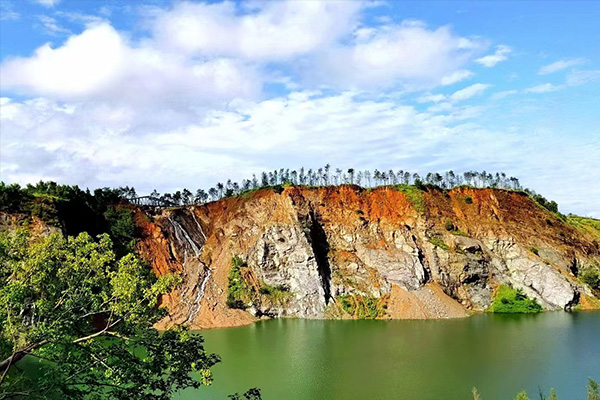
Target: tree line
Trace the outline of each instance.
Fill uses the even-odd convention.
[[[357,185],[366,188],[394,185],[414,185],[418,186],[427,185],[448,189],[464,185],[481,188],[488,187],[515,190],[523,190],[518,178],[511,176],[507,176],[505,172],[469,171],[462,173],[456,173],[452,170],[442,173],[428,173],[424,175],[403,170],[359,170],[352,168],[344,170],[338,168],[334,169],[328,164],[321,168],[315,169],[281,169],[263,172],[259,175],[253,174],[252,179],[244,179],[239,183],[229,179],[225,183],[220,182],[207,190],[199,189],[194,192],[187,189],[170,193],[161,194],[155,189],[149,196],[158,199],[167,204],[178,205],[186,205],[203,203],[237,195],[253,190],[269,187],[296,185],[316,187],[322,186]],[[527,190],[530,194],[535,192]]]

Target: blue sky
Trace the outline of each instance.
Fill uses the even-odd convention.
[[[240,180],[266,169],[316,167],[329,163],[340,168],[402,169],[416,172],[481,170],[502,171],[521,178],[523,184],[558,202],[562,211],[600,217],[600,23],[600,2],[589,1],[343,2],[221,2],[163,1],[131,2],[84,0],[3,0],[0,4],[0,174],[3,181],[25,183],[46,179],[88,187],[130,185],[144,192],[206,187],[229,178]]]

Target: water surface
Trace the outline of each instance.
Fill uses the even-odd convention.
[[[538,388],[555,388],[561,400],[585,400],[585,387],[588,376],[600,381],[600,312],[572,313],[555,312],[535,315],[479,315],[464,319],[424,321],[342,321],[277,320],[263,321],[246,327],[202,331],[207,349],[220,355],[223,361],[213,368],[215,383],[212,387],[185,391],[174,398],[181,400],[202,399],[227,399],[228,393],[242,392],[251,387],[261,387],[264,400],[329,399],[400,399],[413,400],[472,399],[471,388],[477,386],[484,400],[513,399],[518,391],[526,389],[532,399],[538,399]]]

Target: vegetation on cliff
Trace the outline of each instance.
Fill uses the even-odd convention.
[[[487,172],[468,171],[462,174],[449,171],[442,174],[438,173],[428,173],[422,176],[408,171],[391,169],[386,171],[357,170],[353,168],[343,172],[340,168],[333,170],[328,163],[325,167],[307,170],[303,167],[298,170],[283,169],[261,172],[260,179],[255,175],[250,179],[245,179],[240,183],[230,180],[225,183],[220,182],[206,191],[200,188],[194,193],[187,189],[173,193],[160,194],[156,189],[150,196],[175,205],[183,205],[203,202],[243,194],[256,189],[270,187],[275,189],[289,185],[315,187],[344,185],[349,184],[369,188],[384,186],[392,186],[411,195],[419,195],[414,190],[425,190],[428,186],[448,189],[461,186],[482,187],[490,187],[515,190],[522,190],[518,178],[509,177],[503,172],[498,172],[494,174]],[[549,202],[540,195],[539,200],[545,204]],[[534,196],[538,196],[534,192],[524,189]]]
[[[347,314],[357,319],[376,319],[384,316],[387,308],[387,301],[389,300],[389,296],[383,296],[378,298],[373,296],[352,294],[347,294],[336,297],[337,302]]]
[[[58,233],[39,238],[31,237],[25,229],[9,233],[0,231],[0,399],[16,398],[123,399],[169,399],[176,390],[208,384],[212,381],[210,369],[220,358],[204,350],[202,338],[178,327],[160,334],[151,326],[164,315],[163,310],[156,307],[158,296],[169,291],[179,280],[170,274],[157,279],[143,262],[132,254],[119,258],[115,256],[109,236],[105,234],[94,240],[85,232],[75,237],[64,237]],[[191,375],[197,370],[202,378],[200,382]]]
[[[588,285],[592,290],[596,291],[600,291],[600,274],[597,268],[591,267],[587,267],[579,276],[580,280],[584,283]]]
[[[226,303],[229,308],[242,309],[246,309],[251,299],[251,288],[246,283],[242,275],[241,270],[245,262],[238,257],[232,257],[231,267],[228,278],[228,294]]]
[[[60,228],[65,234],[74,236],[82,232],[86,232],[93,236],[104,233],[108,233],[112,239],[117,255],[122,256],[132,251],[135,243],[135,227],[130,206],[126,200],[135,196],[135,190],[129,187],[114,189],[107,188],[97,189],[92,193],[88,190],[84,191],[77,186],[59,185],[54,182],[41,182],[23,187],[17,184],[7,185],[0,181],[0,211],[15,214],[21,214],[27,217],[38,217],[48,224]]]
[[[521,290],[517,290],[501,284],[495,292],[494,300],[488,311],[496,313],[535,313],[543,311],[542,306],[534,299],[530,299],[523,294]]]
[[[284,285],[269,285],[254,279],[254,285],[248,282],[244,275],[244,271],[250,275],[250,270],[241,258],[235,256],[232,257],[231,266],[228,277],[228,292],[226,304],[229,308],[240,309],[244,310],[253,305],[258,307],[265,306],[284,306],[291,296],[291,293],[288,287]]]

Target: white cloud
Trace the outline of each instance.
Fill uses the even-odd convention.
[[[46,7],[53,7],[59,3],[60,3],[61,0],[33,0],[37,3]]]
[[[71,33],[69,30],[59,25],[56,19],[45,15],[41,15],[37,17],[42,24],[45,32],[51,35],[56,35],[61,33],[66,34]]]
[[[482,57],[475,60],[477,62],[488,68],[493,67],[497,64],[507,59],[509,54],[512,52],[512,48],[508,46],[504,45],[498,45],[495,52],[493,54]]]
[[[517,90],[505,90],[507,91],[502,91],[494,94],[492,97],[492,99],[496,100],[504,98],[510,96],[518,94],[520,92]]]
[[[560,86],[557,86],[550,83],[543,83],[545,84],[540,84],[535,86],[524,89],[525,94],[526,93],[546,93],[555,91],[561,88]]]
[[[446,99],[446,96],[442,94],[438,94],[426,93],[422,95],[416,100],[420,103],[426,103],[430,102],[437,103],[442,101]]]
[[[11,90],[26,94],[47,96],[61,100],[88,99],[110,99],[135,103],[148,103],[177,102],[184,104],[194,101],[198,105],[232,99],[239,96],[253,96],[259,92],[261,83],[253,68],[235,60],[222,58],[198,61],[160,52],[151,47],[134,47],[110,25],[103,23],[89,28],[79,35],[71,36],[61,47],[53,48],[48,43],[37,49],[32,57],[8,59],[0,67],[0,72],[3,78],[0,87],[3,91]]]
[[[349,87],[366,90],[403,84],[411,86],[436,86],[440,84],[446,84],[467,78],[470,74],[462,68],[482,45],[480,42],[466,39],[456,35],[447,26],[429,30],[424,24],[410,21],[397,25],[386,25],[372,30],[367,34],[361,35],[350,44],[336,47],[309,59],[306,64],[300,64],[300,68],[307,72],[312,82],[323,82],[334,86]]]
[[[570,86],[576,86],[595,81],[600,79],[600,70],[587,70],[583,71],[573,71],[569,73],[566,80],[566,84]]]
[[[214,56],[239,57],[255,60],[282,60],[316,50],[335,42],[352,31],[358,21],[359,13],[368,3],[361,1],[330,1],[326,2],[312,1],[287,1],[246,4],[241,7],[252,7],[252,13],[242,13],[234,2],[226,2],[213,4],[182,2],[165,12],[158,13],[153,24],[153,31],[158,43],[165,48],[182,52]]]
[[[226,178],[241,179],[267,168],[319,166],[328,162],[340,167],[403,168],[420,172],[435,170],[505,169],[511,175],[534,176],[536,165],[544,165],[550,171],[573,174],[564,181],[575,186],[589,179],[598,180],[600,176],[583,177],[580,171],[591,164],[600,144],[572,137],[576,150],[563,152],[566,143],[552,137],[538,153],[539,140],[529,139],[530,128],[520,133],[492,128],[483,117],[489,110],[480,104],[461,103],[485,92],[491,85],[479,83],[454,91],[441,87],[470,79],[473,59],[479,57],[487,42],[481,38],[465,38],[448,27],[429,27],[420,21],[399,21],[388,17],[371,26],[363,25],[364,9],[373,3],[351,2],[233,2],[210,4],[182,1],[165,9],[153,8],[150,20],[135,21],[146,30],[140,40],[135,33],[118,31],[106,21],[94,16],[55,11],[51,17],[84,23],[85,28],[62,43],[41,45],[30,57],[5,58],[0,67],[2,153],[0,170],[3,180],[25,182],[46,179],[92,187],[134,185],[142,192],[172,190],[186,186],[205,187]],[[592,206],[578,205],[566,189],[553,194],[551,184],[545,195],[588,212],[594,204],[600,204],[600,189],[590,189],[585,195]],[[597,79],[599,71],[571,71],[566,85],[577,85]],[[511,49],[500,45],[494,54],[477,60],[490,67],[506,58]],[[426,106],[413,107],[414,99]],[[513,90],[496,94],[513,95]]]
[[[452,102],[464,101],[481,94],[492,85],[486,84],[477,83],[457,91],[452,94],[449,98]]]
[[[544,66],[539,69],[538,74],[543,75],[554,73],[574,66],[580,65],[586,62],[586,60],[582,58],[578,58],[576,59],[572,59],[560,60],[550,64]]]
[[[20,15],[18,12],[14,11],[12,4],[8,2],[0,2],[0,21],[15,21],[19,19],[20,19]]]
[[[600,213],[594,205],[600,204],[600,189],[584,183],[600,179],[599,171],[588,168],[600,150],[600,142],[562,135],[527,136],[525,131],[497,131],[477,124],[482,112],[478,107],[448,107],[438,112],[419,112],[414,107],[398,104],[394,101],[367,100],[352,92],[328,96],[317,93],[298,92],[288,96],[259,101],[240,101],[228,110],[214,110],[203,116],[185,114],[171,115],[167,112],[153,120],[149,114],[141,115],[121,106],[109,104],[67,106],[41,99],[22,102],[2,101],[1,123],[3,155],[0,166],[0,172],[7,181],[33,182],[41,178],[94,187],[102,186],[135,185],[142,194],[156,188],[161,191],[188,188],[206,187],[228,178],[240,180],[266,169],[285,167],[317,167],[327,162],[343,168],[401,168],[419,173],[452,169],[459,171],[474,169],[503,170],[509,174],[536,181],[535,189],[558,201],[564,212]],[[572,187],[586,188],[585,192],[566,190]],[[555,183],[559,177],[564,184],[557,189]],[[582,205],[579,196],[588,200]]]
[[[470,78],[474,75],[472,71],[466,70],[458,70],[442,78],[442,79],[440,83],[445,86],[453,84]]]

